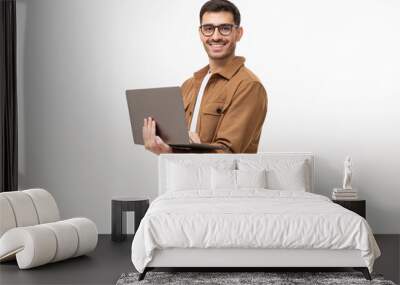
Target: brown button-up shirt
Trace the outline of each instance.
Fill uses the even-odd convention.
[[[213,74],[211,76],[205,89],[200,108],[196,129],[202,143],[207,143],[224,147],[225,151],[214,151],[217,152],[248,153],[256,153],[258,148],[263,123],[265,119],[267,111],[267,93],[257,76],[244,66],[245,58],[236,56],[224,68]],[[208,65],[194,73],[194,76],[185,81],[181,87],[185,111],[185,118],[189,129],[196,101],[202,81],[209,69]]]

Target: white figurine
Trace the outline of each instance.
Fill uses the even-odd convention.
[[[351,190],[352,188],[351,184],[352,174],[352,168],[351,170],[352,164],[351,157],[349,156],[347,156],[344,162],[344,172],[343,185],[343,189],[346,190]]]

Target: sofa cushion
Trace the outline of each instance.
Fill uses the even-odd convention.
[[[55,200],[51,194],[47,191],[39,188],[24,190],[22,192],[28,195],[31,199],[33,201],[38,218],[38,223],[40,224],[54,222],[60,220],[60,216],[58,207]]]
[[[7,231],[17,226],[12,207],[11,207],[10,203],[7,198],[5,198],[0,192],[0,215],[1,219],[0,226],[0,237]]]
[[[58,221],[60,218],[59,210],[53,197],[47,190],[36,188],[38,189],[31,189],[27,190],[6,192],[0,193],[0,210],[2,219],[0,225],[0,237],[8,230],[15,227],[29,226]]]
[[[7,199],[13,211],[13,217],[15,221],[17,227],[35,225],[39,223],[38,217],[35,206],[30,196],[22,191],[13,191],[9,192],[4,192],[0,194]]]

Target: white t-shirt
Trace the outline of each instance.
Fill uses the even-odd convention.
[[[201,102],[203,97],[206,86],[212,74],[209,70],[208,72],[204,78],[200,87],[198,95],[196,101],[192,119],[191,122],[190,128],[190,132],[196,132],[196,129],[198,118]]]

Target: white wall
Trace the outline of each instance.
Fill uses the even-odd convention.
[[[94,220],[102,233],[110,233],[110,200],[113,195],[147,196],[156,197],[157,185],[156,157],[133,144],[124,92],[127,88],[140,88],[179,85],[195,71],[208,62],[197,35],[198,13],[203,1],[90,0],[18,0],[18,41],[20,124],[20,188],[42,186],[53,193],[64,217],[86,216]],[[261,151],[311,151],[315,153],[317,166],[317,193],[329,195],[332,187],[340,186],[344,159],[349,153],[354,159],[354,185],[367,201],[367,217],[375,233],[400,233],[400,136],[396,130],[400,127],[399,99],[400,95],[400,1],[355,0],[323,1],[314,0],[256,1],[236,0],[241,11],[245,33],[236,53],[247,57],[246,64],[263,80],[269,95],[269,114],[263,130]]]

